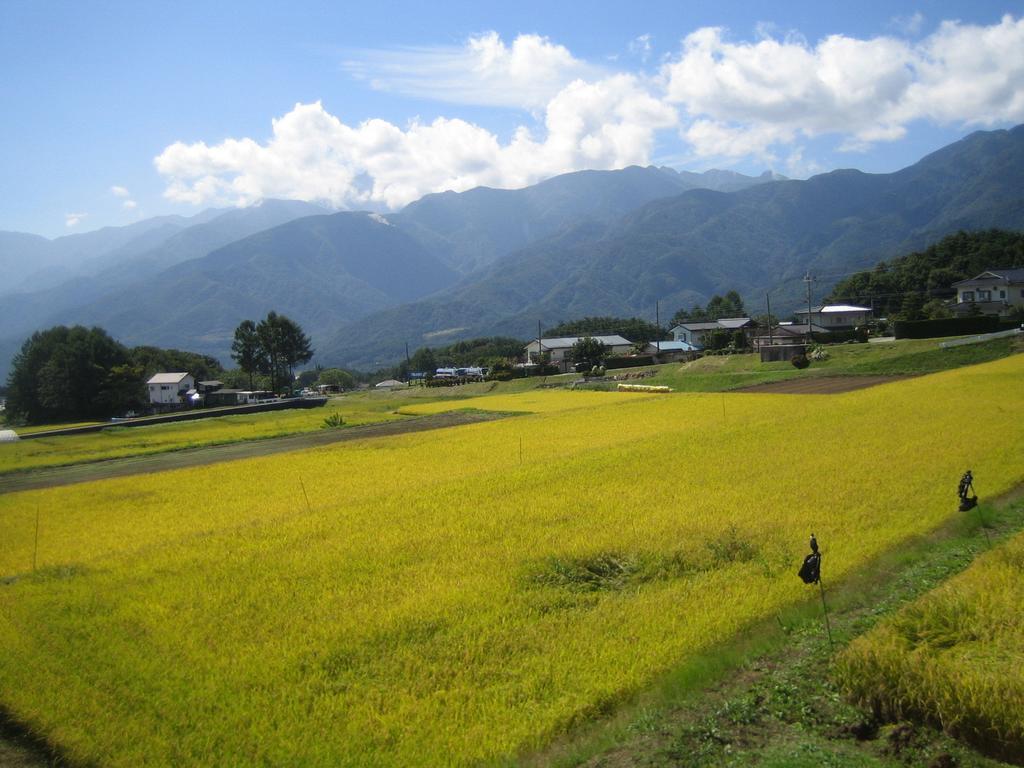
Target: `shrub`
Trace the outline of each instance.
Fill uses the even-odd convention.
[[[815,344],[808,352],[807,356],[810,360],[817,361],[823,361],[829,359],[830,355],[821,344]]]
[[[341,427],[344,423],[343,418],[340,413],[335,412],[326,417],[323,421],[322,427],[324,429]]]
[[[806,355],[802,354],[793,357],[791,361],[793,366],[799,369],[805,369],[810,366],[810,361]]]

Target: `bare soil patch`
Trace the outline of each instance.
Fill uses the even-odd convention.
[[[906,375],[865,375],[861,376],[818,376],[757,384],[732,390],[734,392],[751,392],[773,394],[838,394],[910,378]]]

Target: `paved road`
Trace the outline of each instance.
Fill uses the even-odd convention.
[[[288,436],[115,459],[63,467],[46,468],[0,475],[0,494],[60,486],[102,479],[162,471],[313,448],[351,440],[375,438],[436,429],[503,418],[507,414],[459,411],[339,429],[324,430]]]

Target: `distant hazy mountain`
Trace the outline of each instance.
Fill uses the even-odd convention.
[[[327,254],[344,253],[344,269],[335,275],[335,263],[322,262],[327,274],[302,273],[313,285],[297,284],[278,272],[305,250],[310,242],[305,224],[276,233],[270,241],[244,240],[247,236],[296,218],[324,212],[318,207],[294,201],[270,201],[245,209],[206,212],[200,224],[168,216],[140,232],[103,234],[120,238],[104,252],[97,236],[94,249],[77,257],[83,273],[56,286],[6,297],[7,319],[0,331],[0,375],[10,354],[30,331],[58,323],[99,323],[127,343],[167,343],[226,357],[225,334],[241,319],[271,309],[288,312],[323,340],[343,324],[368,313],[448,287],[477,265],[488,264],[540,239],[587,221],[610,223],[647,202],[697,186],[732,188],[765,183],[771,175],[754,178],[729,172],[681,173],[668,169],[633,167],[617,171],[589,171],[564,175],[521,190],[474,189],[467,192],[431,195],[388,217],[359,218],[375,225],[345,244],[340,229],[323,238]],[[235,242],[234,257],[245,255],[259,241],[261,258],[237,265],[234,272],[211,275],[209,261],[191,262]],[[360,285],[360,271],[389,262],[399,271],[379,286],[372,281]],[[415,281],[404,285],[405,263],[417,265]],[[390,254],[390,262],[380,260],[381,249]],[[159,318],[147,308],[160,308]],[[73,243],[87,236],[72,236]],[[398,232],[406,238],[398,245]]]
[[[103,255],[129,246],[134,241],[139,241],[141,248],[148,248],[171,236],[189,223],[188,219],[178,216],[162,216],[148,219],[122,227],[108,227],[86,233],[63,236],[52,240],[22,233],[0,232],[0,264],[4,278],[0,283],[0,295],[14,292],[48,287],[88,271],[90,262]]]
[[[206,211],[190,219],[175,217],[173,222],[158,224],[129,239],[119,237],[124,243],[107,251],[92,248],[92,256],[78,265],[79,274],[51,287],[16,293],[4,297],[5,316],[0,325],[0,339],[22,334],[59,322],[77,322],[75,311],[100,300],[114,304],[119,304],[121,291],[180,263],[207,255],[211,251],[249,235],[303,216],[325,214],[325,208],[299,201],[268,200],[249,208]],[[72,238],[61,238],[45,246],[51,249],[55,243],[66,250],[68,246],[62,242]],[[66,277],[72,270],[65,268],[54,268]],[[111,243],[110,233],[101,230]],[[85,238],[89,235],[80,235],[73,238]]]
[[[407,341],[411,348],[489,334],[532,336],[539,320],[550,326],[564,319],[588,315],[652,315],[655,302],[662,301],[663,316],[733,288],[739,290],[751,306],[763,307],[764,292],[772,290],[773,309],[787,311],[797,307],[804,288],[798,279],[808,270],[822,277],[813,290],[822,297],[841,275],[921,247],[957,229],[1024,228],[1024,125],[1008,131],[977,132],[896,173],[872,175],[853,170],[836,171],[803,181],[776,181],[729,193],[698,189],[649,203],[613,225],[583,224],[520,250],[437,296],[370,316],[345,327],[319,348],[321,363],[372,367],[398,358]]]
[[[455,274],[406,234],[375,213],[340,213],[301,218],[238,240],[199,259],[193,259],[69,313],[65,321],[101,325],[126,344],[170,346],[216,355],[227,362],[233,333],[241,319],[257,319],[274,309],[299,321],[316,342],[339,325],[385,307],[412,301],[453,283]]]
[[[677,194],[688,189],[706,188],[730,191],[755,185],[778,178],[768,174],[757,178],[727,171],[709,171],[702,174],[676,171],[666,168],[632,166],[616,171],[584,171],[561,175],[523,189],[507,190],[480,187],[462,193],[448,192],[428,195],[387,218],[414,237],[456,271],[465,274],[491,263],[540,239],[557,233],[586,219],[604,222],[611,221],[653,200]]]

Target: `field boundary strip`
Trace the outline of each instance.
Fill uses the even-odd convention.
[[[913,374],[906,375],[827,375],[754,384],[731,390],[734,394],[746,392],[769,394],[842,394],[848,392],[913,378]]]
[[[370,424],[351,427],[193,448],[55,467],[19,471],[0,475],[0,494],[50,488],[105,479],[158,472],[309,449],[347,441],[378,438],[438,429],[504,418],[511,414],[495,412],[448,411],[436,414],[412,417],[405,420]]]

